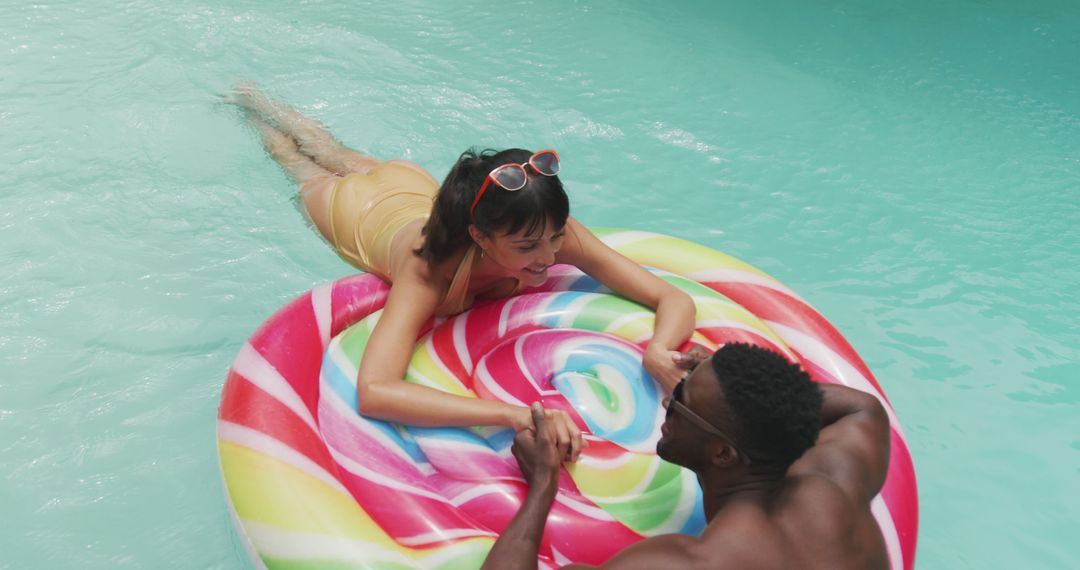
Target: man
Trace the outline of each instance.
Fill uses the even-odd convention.
[[[814,384],[803,370],[770,350],[730,343],[702,361],[702,353],[684,359],[694,366],[665,403],[668,412],[656,450],[662,458],[695,471],[702,489],[707,526],[699,537],[672,534],[644,539],[609,559],[601,568],[614,569],[735,568],[804,569],[889,568],[883,539],[870,510],[870,502],[883,486],[889,458],[889,423],[882,405],[872,396],[841,386]],[[532,408],[536,431],[524,430],[516,436],[513,451],[530,488],[522,507],[492,548],[484,569],[534,568],[545,521],[557,491],[559,466],[567,451],[554,444],[539,403]]]

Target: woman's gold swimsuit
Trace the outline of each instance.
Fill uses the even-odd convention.
[[[333,189],[330,201],[330,226],[333,245],[340,256],[352,265],[392,282],[391,267],[391,248],[394,238],[402,228],[418,219],[428,219],[439,185],[430,175],[416,168],[393,162],[384,162],[365,173],[351,173],[340,179]],[[457,269],[446,295],[434,313],[440,316],[462,313],[471,303],[467,292],[477,248],[475,244],[467,251]],[[514,292],[521,288],[520,282]]]

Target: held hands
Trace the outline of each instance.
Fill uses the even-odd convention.
[[[642,364],[645,369],[661,386],[666,393],[670,393],[685,373],[676,363],[676,358],[681,354],[677,351],[668,350],[657,344],[649,344],[643,356]]]
[[[512,425],[519,437],[526,431],[533,431],[537,435],[542,431],[549,438],[553,445],[563,450],[562,460],[573,462],[578,460],[581,450],[589,445],[583,438],[580,429],[566,412],[561,410],[545,409],[538,403],[534,403],[531,409],[518,408],[519,412]],[[543,427],[536,421],[538,412],[544,420]]]
[[[518,431],[512,447],[512,452],[531,490],[551,492],[552,499],[557,488],[559,468],[562,462],[570,453],[569,441],[561,441],[553,437],[557,431],[553,424],[550,413],[557,410],[546,410],[536,401],[529,410],[535,429],[529,428]]]
[[[698,345],[693,345],[691,349],[684,353],[680,353],[676,352],[672,358],[675,363],[681,370],[688,371],[693,369],[699,364],[710,357],[711,353],[704,348]]]
[[[688,370],[692,369],[698,364],[708,358],[711,354],[705,349],[696,345],[684,353],[664,349],[655,345],[649,345],[645,352],[643,359],[643,365],[649,373],[663,388],[667,393],[671,393],[675,386],[682,378]]]

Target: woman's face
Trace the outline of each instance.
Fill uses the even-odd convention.
[[[496,231],[493,237],[481,237],[478,241],[488,257],[512,276],[528,286],[536,286],[546,281],[548,268],[555,263],[555,255],[562,245],[566,230],[565,226],[555,229],[549,220],[542,230],[530,234],[524,229],[511,234],[500,234]]]

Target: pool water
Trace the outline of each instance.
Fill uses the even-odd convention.
[[[921,522],[917,565],[921,568],[1059,568],[1080,566],[1080,326],[1080,5],[1066,0],[739,2],[578,1],[331,3],[88,1],[31,4],[3,1],[0,33],[0,430],[0,568],[244,568],[248,561],[231,528],[218,472],[214,431],[219,392],[229,364],[252,331],[279,306],[310,287],[352,273],[305,224],[294,206],[294,189],[232,110],[215,99],[236,80],[249,78],[327,124],[345,143],[384,158],[408,157],[441,177],[460,151],[471,145],[558,148],[574,214],[586,224],[636,228],[695,240],[745,259],[787,283],[834,322],[874,370],[903,422],[920,482]]]

